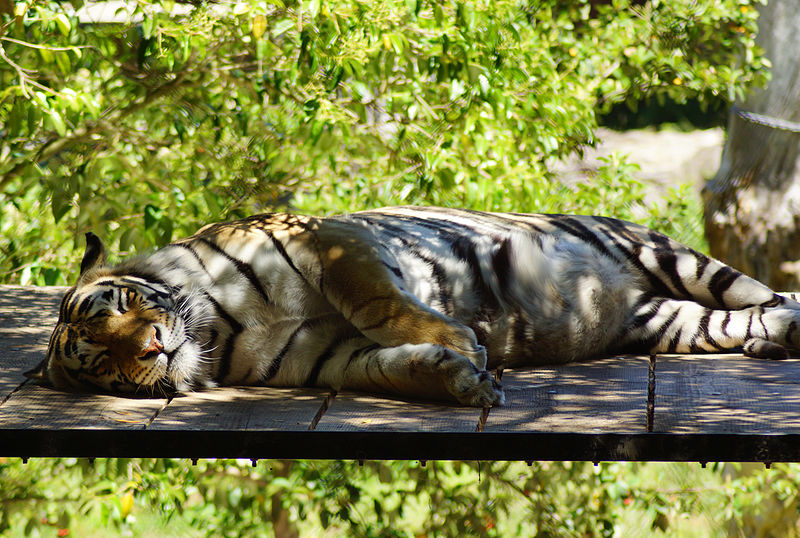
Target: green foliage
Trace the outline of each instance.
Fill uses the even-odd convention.
[[[731,98],[766,80],[766,61],[754,45],[756,11],[747,0],[722,0],[712,3],[656,0],[632,7],[626,0],[560,2],[387,0],[377,2],[309,0],[303,2],[248,0],[236,3],[132,2],[128,23],[80,24],[76,10],[83,1],[5,0],[0,7],[0,281],[43,284],[71,282],[82,235],[90,229],[101,235],[116,253],[146,250],[190,233],[205,222],[285,207],[323,213],[399,203],[419,203],[533,211],[625,212],[625,205],[587,205],[579,200],[595,187],[561,186],[549,173],[549,164],[594,142],[595,114],[623,101],[633,106],[641,99],[668,96],[670,100]],[[626,176],[624,167],[608,174]]]
[[[696,464],[573,463],[447,462],[391,462],[263,461],[253,466],[249,460],[201,460],[194,465],[182,460],[131,460],[33,459],[26,465],[17,459],[1,459],[0,468],[0,534],[9,536],[54,535],[262,536],[270,529],[277,535],[299,531],[301,535],[394,536],[637,536],[663,532],[683,536],[736,535],[798,535],[797,518],[800,502],[796,486],[800,471],[797,465],[776,465],[767,471],[761,464],[725,464],[702,469]]]

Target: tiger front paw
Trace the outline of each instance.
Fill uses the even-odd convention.
[[[475,373],[473,382],[468,387],[455,395],[458,400],[461,404],[477,407],[490,407],[503,405],[505,400],[502,386],[494,380],[492,376],[488,371],[483,370]]]
[[[480,344],[476,344],[473,349],[468,350],[460,349],[453,349],[459,354],[467,358],[478,370],[485,370],[487,365],[487,357],[486,348]]]

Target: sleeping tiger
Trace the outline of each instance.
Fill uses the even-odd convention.
[[[440,208],[396,207],[323,218],[284,214],[268,214],[206,226],[194,235],[147,255],[108,267],[100,239],[89,233],[77,284],[65,294],[45,360],[32,375],[59,388],[158,393],[224,385],[255,385],[328,387],[450,401],[472,406],[502,405],[503,393],[488,369],[572,362],[619,352],[688,353],[741,349],[749,356],[778,359],[787,357],[787,348],[800,348],[800,304],[721,263],[646,228],[606,217],[491,213]]]

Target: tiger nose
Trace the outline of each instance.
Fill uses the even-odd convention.
[[[147,345],[140,353],[139,358],[147,358],[150,354],[155,353],[160,353],[164,348],[162,343],[158,339],[158,330],[154,327],[149,341]]]

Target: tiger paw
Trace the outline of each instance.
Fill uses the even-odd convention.
[[[503,405],[505,400],[503,390],[501,385],[495,381],[489,372],[484,370],[475,373],[475,382],[468,388],[455,395],[458,400],[461,404],[477,407],[490,407]]]
[[[474,366],[480,370],[484,370],[487,365],[487,356],[486,349],[483,345],[476,344],[473,350],[453,349],[459,354],[467,358]]]
[[[784,360],[790,357],[788,352],[782,345],[759,338],[751,338],[744,343],[743,350],[745,355],[750,357],[774,360]]]

